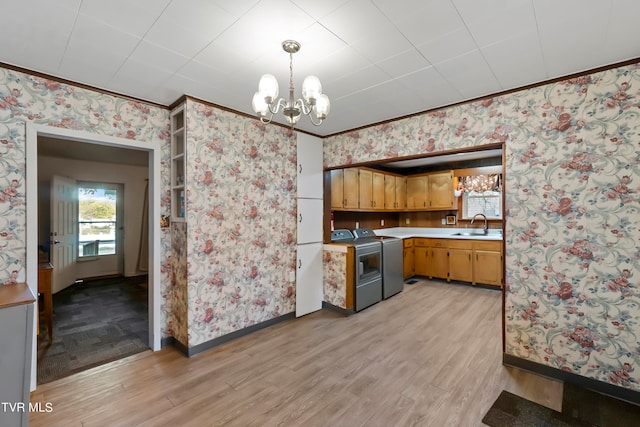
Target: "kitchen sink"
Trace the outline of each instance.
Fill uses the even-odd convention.
[[[460,232],[452,234],[455,236],[487,236],[488,234],[489,233],[475,232]]]

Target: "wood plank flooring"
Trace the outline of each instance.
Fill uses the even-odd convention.
[[[31,402],[51,403],[54,412],[31,413],[31,426],[409,426],[482,426],[482,418],[503,389],[557,410],[561,409],[562,383],[503,366],[501,362],[501,295],[499,291],[437,281],[420,280],[397,295],[350,317],[344,317],[326,310],[270,327],[190,358],[185,357],[171,347],[155,353],[149,351],[40,386],[32,395]]]

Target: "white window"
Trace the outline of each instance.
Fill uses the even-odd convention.
[[[116,254],[117,206],[118,194],[117,185],[98,183],[78,183],[78,257],[106,255]]]
[[[483,192],[469,191],[465,191],[462,198],[463,210],[462,217],[466,219],[472,218],[477,214],[484,214],[489,219],[502,219],[502,193],[499,191],[494,191],[488,190]]]

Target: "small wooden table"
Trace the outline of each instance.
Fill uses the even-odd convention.
[[[51,344],[53,335],[52,324],[53,303],[52,298],[51,277],[53,266],[48,262],[39,263],[38,280],[38,293],[43,294],[44,301],[43,305],[46,325],[48,332],[49,344]]]

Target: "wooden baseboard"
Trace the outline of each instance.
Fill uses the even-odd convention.
[[[566,382],[603,394],[631,403],[636,405],[640,405],[640,392],[631,390],[608,383],[593,379],[528,360],[519,358],[515,356],[503,353],[503,363],[504,365],[518,368],[550,378]]]

